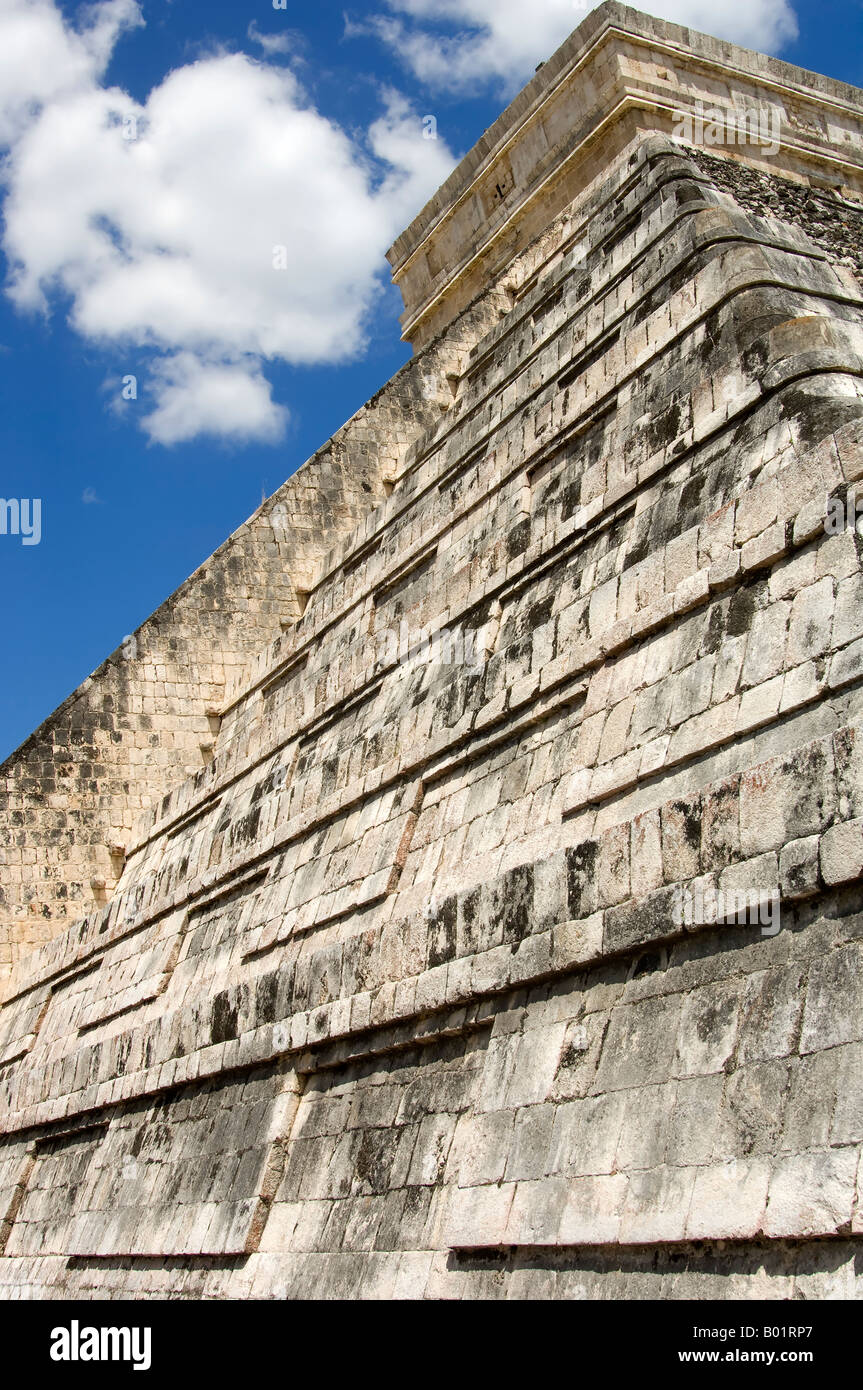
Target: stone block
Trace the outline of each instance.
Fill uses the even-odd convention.
[[[783,900],[795,900],[810,897],[817,893],[819,886],[819,865],[820,839],[818,834],[793,840],[781,848],[779,864],[780,892]]]
[[[612,1014],[596,1077],[596,1089],[602,1091],[613,1091],[631,1086],[666,1081],[671,1078],[681,999],[672,996],[645,1000],[615,1009]]]
[[[704,793],[701,826],[701,864],[706,872],[724,867],[741,856],[741,848],[739,820],[740,777],[733,777],[713,785]]]
[[[767,483],[745,492],[737,502],[735,517],[735,543],[739,546],[761,534],[777,520],[778,490],[776,480],[771,478]]]
[[[448,1247],[472,1248],[505,1244],[509,1214],[516,1187],[515,1183],[452,1189],[448,1195],[448,1207],[444,1221],[443,1240]]]
[[[666,1162],[671,1166],[705,1165],[712,1159],[719,1123],[720,1106],[725,1078],[721,1073],[710,1076],[697,1076],[680,1080],[676,1083],[675,1102],[670,1111],[666,1142]]]
[[[740,1005],[740,1017],[735,1062],[740,1065],[788,1056],[794,1052],[799,1032],[805,994],[805,972],[788,964],[752,973],[745,978]]]
[[[850,820],[863,814],[863,740],[859,727],[851,724],[840,729],[834,736],[833,742],[837,781],[838,803],[838,817],[842,820]]]
[[[841,690],[846,686],[859,680],[863,674],[863,639],[858,639],[832,657],[829,667],[828,683],[830,690]]]
[[[799,1047],[801,1054],[863,1040],[863,948],[859,942],[853,942],[816,957],[810,965],[803,1022]]]
[[[679,894],[674,887],[669,887],[636,899],[606,912],[603,933],[603,949],[605,954],[613,955],[656,940],[672,937],[680,931],[682,926],[679,909]]]
[[[518,1182],[509,1214],[506,1231],[506,1242],[513,1245],[552,1245],[557,1243],[560,1225],[567,1202],[567,1184],[564,1178],[553,1178]]]
[[[687,1237],[696,1240],[744,1240],[756,1237],[762,1228],[772,1167],[767,1159],[733,1160],[727,1163],[702,1168],[697,1171],[685,1228]]]
[[[576,1099],[558,1105],[555,1116],[551,1144],[548,1152],[547,1171],[551,1174],[574,1176],[611,1173],[614,1167],[626,1106],[626,1095],[616,1093]]]
[[[829,887],[853,881],[863,876],[863,818],[837,824],[825,832],[820,842],[820,864],[823,880]]]
[[[600,957],[603,949],[604,914],[600,912],[579,920],[565,922],[552,929],[552,967],[556,972],[583,965]]]
[[[523,1107],[516,1113],[514,1130],[511,1143],[507,1144],[505,1177],[507,1181],[528,1182],[541,1178],[546,1174],[556,1107],[553,1103]]]
[[[787,639],[787,629],[792,605],[787,601],[779,601],[755,613],[752,619],[742,671],[742,682],[745,687],[757,687],[774,678],[784,669]]]
[[[662,1167],[629,1174],[629,1185],[620,1224],[620,1240],[628,1244],[654,1244],[683,1240],[686,1229],[687,1214],[691,1204],[696,1175],[696,1169]]]
[[[538,861],[533,866],[533,899],[532,918],[533,930],[538,932],[547,930],[568,919],[566,863],[563,853]]]
[[[560,1221],[558,1238],[561,1245],[569,1246],[610,1244],[616,1241],[620,1233],[622,1215],[629,1181],[622,1173],[604,1176],[570,1179],[566,1186],[566,1201]]]
[[[778,1151],[783,1130],[784,1113],[789,1089],[790,1064],[783,1058],[743,1066],[727,1075],[721,1106],[714,1155],[715,1160],[729,1161],[752,1156],[770,1156]]]
[[[724,1071],[734,1053],[737,1040],[739,1009],[739,987],[736,982],[722,981],[694,990],[683,1002],[678,1028],[673,1072],[680,1077],[698,1075],[703,1076]]]
[[[791,611],[786,652],[786,662],[791,666],[801,664],[823,654],[831,646],[831,634],[834,624],[834,584],[832,578],[828,576],[798,592],[793,599]]]
[[[835,440],[843,475],[846,481],[851,482],[863,477],[863,436],[860,429],[859,423],[855,421],[845,425],[835,432]]]
[[[665,881],[670,883],[697,876],[701,867],[701,827],[702,805],[701,797],[697,796],[666,803],[661,809],[663,876]]]
[[[832,626],[832,647],[841,648],[863,636],[863,575],[855,573],[852,577],[841,580],[837,588],[834,616]],[[820,583],[832,583],[828,578]]]
[[[622,902],[630,896],[630,825],[622,824],[607,831],[600,837],[596,867],[596,883],[597,905],[603,908]]]
[[[741,568],[745,575],[769,568],[787,553],[788,545],[786,537],[786,527],[784,522],[777,522],[755,538],[746,542],[741,548]]]
[[[824,1144],[840,1145],[863,1144],[863,1044],[852,1044],[836,1050],[829,1058],[832,1088],[826,1091],[832,1097],[835,1092],[835,1107],[828,1122],[829,1128],[824,1137]],[[825,1054],[816,1054],[820,1059]]]
[[[858,1152],[855,1147],[793,1155],[776,1161],[770,1180],[768,1202],[763,1225],[764,1233],[773,1238],[790,1238],[821,1237],[850,1232],[856,1194]]]
[[[654,810],[635,817],[631,824],[630,857],[631,879],[639,896],[661,887],[663,882],[661,827],[659,811]]]
[[[743,775],[740,784],[740,846],[742,855],[747,858],[782,846],[792,839],[798,839],[821,832],[832,820],[836,809],[835,774],[831,741],[821,740],[760,765]]]

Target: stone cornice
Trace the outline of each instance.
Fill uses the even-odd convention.
[[[559,49],[465,159],[387,254],[404,299],[403,336],[417,348],[443,329],[516,249],[529,243],[568,202],[597,176],[596,141],[603,140],[602,165],[638,129],[672,134],[675,113],[697,113],[699,105],[732,110],[761,103],[781,113],[777,152],[769,154],[757,146],[737,145],[724,151],[734,158],[800,180],[826,181],[838,190],[863,196],[863,96],[856,88],[651,17],[613,2],[596,9]]]

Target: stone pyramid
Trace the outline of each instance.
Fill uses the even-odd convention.
[[[860,1297],[863,1098],[863,580],[854,488],[863,475],[863,93],[610,3],[587,17],[465,159],[389,254],[415,357],[3,765],[0,1039],[0,1293],[3,1297],[518,1298]]]

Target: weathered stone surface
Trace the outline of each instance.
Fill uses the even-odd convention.
[[[832,886],[854,880],[863,876],[863,820],[843,822],[833,827],[823,838],[821,844],[821,870],[825,883]]]
[[[612,5],[602,5],[552,58],[392,250],[416,357],[141,630],[137,657],[113,659],[5,765],[0,1018],[0,1296],[254,1298],[657,1297],[860,1297],[863,1007],[863,787],[861,574],[854,534],[825,529],[827,501],[859,476],[863,403],[863,221],[860,93]],[[751,146],[709,153],[669,139],[670,103],[761,100],[765,75],[797,115],[773,159]],[[827,193],[817,181],[838,144],[847,182]],[[66,804],[35,812],[48,780]],[[79,833],[62,817],[79,797]]]

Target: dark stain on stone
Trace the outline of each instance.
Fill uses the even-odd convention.
[[[456,928],[458,901],[454,895],[444,901],[429,924],[429,968],[443,964],[453,959],[456,953]]]
[[[509,531],[506,539],[507,557],[510,561],[524,553],[530,543],[530,518],[525,518]]]
[[[745,586],[734,593],[728,608],[726,632],[729,637],[741,636],[748,633],[755,614],[762,605],[759,601],[762,584]]]
[[[238,1037],[238,1011],[237,1004],[231,1002],[229,991],[221,991],[213,1000],[211,1015],[211,1043],[216,1044],[230,1041]]]
[[[571,920],[578,920],[591,914],[598,848],[598,842],[590,840],[566,851],[568,912]]]
[[[275,1017],[276,1004],[278,988],[278,972],[270,972],[259,977],[255,986],[255,1013],[258,1024],[264,1024],[272,1022]]]

